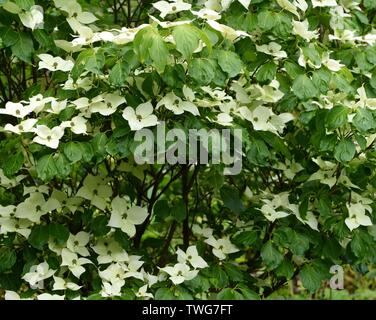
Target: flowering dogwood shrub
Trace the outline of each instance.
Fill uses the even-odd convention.
[[[8,299],[255,299],[264,298],[297,276],[309,292],[316,292],[330,277],[330,266],[348,264],[362,270],[376,262],[375,194],[376,140],[376,2],[372,0],[262,0],[134,1],[26,0],[0,0],[0,297]],[[183,163],[138,163],[134,151],[143,143],[134,137],[144,127],[154,133],[162,121],[168,129],[240,129],[242,133],[241,171],[235,175],[224,175],[225,164]]]

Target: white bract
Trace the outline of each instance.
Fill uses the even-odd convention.
[[[74,63],[73,62],[69,60],[65,60],[60,57],[54,57],[48,54],[41,54],[37,56],[42,60],[39,63],[39,69],[46,69],[52,71],[60,71],[67,72],[71,71],[74,65]]]
[[[171,14],[175,14],[182,11],[190,10],[192,5],[181,0],[177,0],[169,2],[165,1],[160,1],[153,3],[152,2],[153,7],[159,11],[160,13],[161,18],[164,18],[166,15]]]
[[[198,270],[191,270],[187,264],[183,263],[178,263],[173,266],[167,266],[159,269],[162,271],[168,274],[170,279],[175,285],[183,283],[184,281],[191,280],[197,276],[198,272]]]
[[[35,286],[40,282],[53,276],[56,271],[49,268],[49,266],[47,262],[43,262],[38,265],[34,265],[31,267],[29,272],[25,274],[22,278],[30,284],[30,286]],[[42,284],[39,285],[43,288]]]
[[[29,11],[18,13],[19,17],[23,25],[33,30],[36,29],[43,28],[44,17],[43,14],[43,9],[41,6],[37,5],[33,5],[30,9]]]
[[[146,209],[139,206],[130,206],[129,202],[123,198],[115,197],[111,204],[112,210],[110,219],[108,224],[110,227],[119,228],[124,232],[130,237],[134,236],[136,232],[135,226],[143,223],[148,215],[148,213]]]
[[[61,255],[62,261],[61,266],[67,266],[74,276],[78,278],[85,272],[85,268],[82,266],[86,264],[91,264],[92,262],[86,258],[79,258],[77,254],[72,252],[68,249],[64,248],[61,253]]]
[[[60,139],[63,137],[64,133],[64,128],[57,126],[51,129],[48,127],[44,125],[37,125],[37,126],[34,131],[36,133],[36,137],[34,137],[33,141],[39,144],[45,145],[53,149],[57,149],[59,145]]]
[[[157,125],[158,121],[157,117],[153,113],[153,107],[150,101],[138,105],[135,110],[131,107],[125,108],[122,115],[125,120],[127,120],[131,130],[139,130],[143,128]]]
[[[224,260],[228,254],[234,253],[239,251],[239,249],[234,245],[231,242],[228,238],[226,238],[216,239],[212,236],[207,239],[204,241],[208,244],[213,247],[212,251],[214,255],[220,259],[220,260]]]

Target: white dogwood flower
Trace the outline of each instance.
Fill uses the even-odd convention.
[[[198,270],[191,270],[187,264],[183,263],[178,263],[173,266],[167,266],[159,269],[162,271],[166,273],[170,276],[169,279],[175,284],[180,284],[184,282],[184,281],[191,280],[197,276],[198,272]]]
[[[191,4],[183,2],[182,0],[178,0],[170,2],[168,2],[163,0],[153,3],[152,2],[153,7],[159,11],[160,11],[160,14],[161,18],[165,18],[168,14],[175,14],[182,11],[190,10],[191,8]]]
[[[13,116],[19,118],[23,119],[26,116],[32,112],[33,112],[33,106],[27,105],[24,106],[22,103],[14,103],[9,101],[5,104],[5,108],[4,109],[0,109],[0,114],[4,114]]]
[[[94,176],[89,174],[84,180],[83,185],[78,191],[76,195],[77,196],[85,199],[91,201],[91,204],[97,207],[102,210],[105,210],[106,206],[106,201],[112,194],[112,190],[110,186],[99,176]]]
[[[197,269],[204,268],[208,267],[208,265],[203,258],[199,256],[196,246],[189,246],[185,252],[179,248],[176,253],[177,253],[178,262],[181,263],[189,263],[193,268]]]
[[[37,125],[36,129],[34,130],[37,136],[35,137],[34,137],[33,141],[39,144],[45,145],[53,149],[57,149],[58,146],[61,138],[63,137],[64,133],[64,128],[57,126],[51,129],[48,127],[44,125]]]
[[[55,210],[60,207],[60,203],[55,199],[51,198],[46,201],[42,193],[36,192],[30,195],[25,201],[20,203],[17,207],[15,214],[17,218],[27,219],[33,222],[38,223],[40,222],[40,218],[44,215]]]
[[[44,294],[40,294],[37,296],[37,300],[48,300],[46,301],[55,300],[63,300],[65,299],[65,295],[59,295],[55,294],[43,293]]]
[[[213,247],[212,251],[214,255],[220,259],[220,260],[224,260],[225,259],[227,254],[238,252],[239,250],[236,246],[232,244],[228,238],[215,239],[212,235],[211,237],[210,237],[204,241],[208,244]]]
[[[69,14],[68,15],[69,17],[77,19],[80,23],[87,24],[93,23],[97,20],[98,20],[95,16],[95,15],[90,12],[86,12],[82,11],[81,5],[75,0],[54,0],[55,6],[60,9],[64,11]]]
[[[26,119],[18,124],[18,125],[7,124],[4,126],[4,130],[7,131],[14,132],[12,133],[18,134],[30,132],[32,132],[34,131],[34,127],[38,120],[36,119]]]
[[[60,277],[55,276],[53,277],[54,281],[54,282],[52,290],[56,291],[59,290],[65,290],[69,289],[70,290],[75,291],[79,290],[82,286],[80,286],[73,282],[71,282]]]
[[[24,11],[18,14],[21,21],[24,26],[33,30],[41,28],[43,28],[44,17],[43,14],[43,9],[41,6],[37,5],[32,5],[34,6],[31,6],[29,11]]]
[[[313,8],[318,7],[336,7],[338,5],[336,1],[337,0],[311,0]]]
[[[207,20],[219,20],[221,17],[221,15],[216,11],[210,9],[204,8],[202,10],[196,11],[192,10],[191,12],[196,16],[197,16],[202,19]]]
[[[76,235],[70,234],[66,244],[67,248],[73,252],[85,257],[90,255],[88,254],[90,254],[86,246],[88,244],[90,237],[89,233],[83,231],[79,231]]]
[[[48,54],[39,54],[38,57],[42,60],[40,61],[39,62],[39,69],[47,69],[51,71],[60,71],[67,72],[71,71],[74,65],[74,63],[73,62],[69,60],[65,60],[60,57],[54,57]]]
[[[56,271],[49,268],[49,266],[47,262],[43,262],[38,265],[34,265],[30,268],[29,272],[25,274],[22,278],[32,286],[36,286],[38,282],[49,278],[53,276]]]
[[[345,219],[345,223],[347,226],[351,231],[359,227],[360,226],[371,226],[372,222],[369,216],[366,215],[366,211],[372,213],[372,209],[370,208],[371,207],[360,202],[359,202],[357,203],[346,204],[348,210],[349,216],[349,217]]]
[[[136,109],[129,107],[125,108],[122,115],[125,120],[127,120],[130,127],[132,131],[143,129],[141,128],[147,127],[154,126],[158,124],[158,119],[153,113],[153,107],[150,101],[138,105]]]
[[[87,132],[87,119],[80,115],[73,117],[71,120],[67,121],[63,121],[60,126],[63,128],[70,128],[71,131],[76,134],[86,134]]]
[[[112,114],[117,111],[117,107],[126,102],[125,98],[116,94],[109,93],[111,94],[107,94],[103,97],[103,101],[100,101],[92,103],[90,107],[90,111],[94,113],[99,113],[104,116],[107,116]]]
[[[143,223],[148,215],[147,209],[137,206],[129,207],[129,202],[123,198],[118,196],[113,199],[111,205],[112,207],[110,220],[109,221],[108,226],[116,228],[120,228],[124,232],[130,237],[132,237],[135,235],[136,231],[135,225],[138,225]]]
[[[277,43],[273,42],[268,43],[270,44],[259,45],[256,45],[256,50],[263,53],[273,56],[277,59],[287,58],[287,54],[285,51],[281,50],[282,46]]]
[[[182,114],[186,111],[191,113],[194,115],[198,115],[200,114],[196,106],[193,102],[189,101],[184,101],[179,97],[174,94],[174,92],[171,92],[167,94],[158,102],[157,106],[157,110],[160,106],[164,106],[167,109],[171,111],[176,115],[178,115]]]
[[[346,65],[342,64],[337,60],[331,59],[329,55],[329,52],[325,52],[323,55],[322,60],[322,64],[323,64],[331,71],[336,72],[340,70],[341,68],[345,66]]]
[[[124,262],[129,260],[129,257],[126,251],[120,247],[120,245],[115,241],[111,239],[102,239],[98,240],[95,246],[92,246],[93,251],[98,254],[98,256],[97,260],[99,264],[105,264],[115,262]]]
[[[12,218],[0,218],[0,234],[5,234],[15,232],[22,235],[23,237],[28,238],[31,232],[31,229],[30,229],[33,224],[30,220],[26,219]]]
[[[148,293],[147,290],[148,290],[148,286],[146,283],[144,286],[140,287],[138,291],[135,293],[136,297],[146,299],[153,299],[153,295],[152,293]]]
[[[68,249],[64,248],[61,253],[62,261],[61,266],[67,266],[68,268],[72,273],[75,277],[80,278],[81,274],[85,272],[85,268],[81,265],[87,264],[91,264],[92,263],[89,259],[85,258],[79,258],[77,254],[72,252]]]
[[[303,21],[296,21],[294,20],[292,21],[293,25],[293,33],[301,37],[309,42],[313,39],[318,39],[319,35],[317,30],[313,31],[309,31],[309,24],[307,19]]]

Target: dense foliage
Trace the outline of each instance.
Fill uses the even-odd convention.
[[[309,293],[315,293],[330,276],[331,265],[345,265],[364,273],[376,263],[375,150],[376,128],[376,0],[236,0],[162,1],[0,0],[0,295],[8,299],[24,298],[39,299],[149,299],[264,299],[293,279],[298,278]],[[145,127],[155,131],[158,121],[164,121],[168,129],[242,129],[242,172],[236,175],[224,175],[225,164],[136,164],[133,153],[140,142],[134,139],[135,132]]]

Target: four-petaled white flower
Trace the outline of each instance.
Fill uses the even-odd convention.
[[[48,127],[44,125],[37,125],[36,129],[34,130],[37,135],[33,140],[36,143],[48,146],[49,148],[56,149],[58,146],[61,138],[63,137],[64,133],[64,128],[57,126],[51,129]]]
[[[349,216],[349,217],[345,219],[345,223],[347,226],[351,231],[359,227],[360,226],[371,226],[372,222],[369,216],[366,215],[366,211],[367,211],[372,214],[372,209],[368,204],[364,204],[360,202],[356,203],[346,204],[348,210]]]
[[[208,265],[203,258],[199,256],[196,246],[189,246],[185,252],[179,248],[176,253],[177,253],[178,261],[180,263],[189,263],[193,268],[197,269],[204,268],[208,267]]]
[[[46,201],[42,193],[36,192],[31,194],[29,198],[28,198],[23,202],[18,205],[15,214],[16,217],[19,218],[27,219],[33,222],[38,223],[40,222],[40,217],[60,207],[60,203],[55,199],[51,198]]]
[[[118,196],[113,199],[111,206],[112,206],[111,216],[109,221],[108,226],[116,228],[120,228],[124,232],[130,237],[132,237],[135,235],[136,231],[135,225],[139,225],[143,223],[148,215],[148,213],[146,209],[139,206],[135,206],[129,207],[129,202],[123,198]]]
[[[113,262],[124,262],[129,260],[129,257],[126,251],[120,247],[120,245],[115,241],[111,239],[99,239],[95,246],[92,246],[93,251],[98,254],[98,256],[97,260],[99,264],[107,264]]]
[[[80,278],[81,274],[85,272],[85,268],[81,265],[87,264],[91,264],[92,263],[89,259],[85,258],[79,258],[77,254],[72,252],[68,249],[64,248],[61,253],[62,261],[61,266],[67,266],[68,268],[72,273],[75,277]]]
[[[207,239],[204,241],[208,244],[213,247],[212,251],[214,255],[220,259],[220,260],[224,260],[225,259],[227,254],[238,252],[239,250],[236,246],[232,244],[230,240],[227,238],[216,239],[212,236]]]
[[[184,111],[188,111],[194,115],[199,115],[199,112],[196,106],[193,102],[189,101],[183,101],[180,97],[176,96],[174,92],[171,92],[167,94],[158,102],[157,106],[157,110],[160,106],[164,106],[167,109],[171,111],[176,115],[179,115],[184,113]]]
[[[191,270],[189,266],[187,264],[183,263],[178,263],[173,266],[167,266],[159,269],[162,271],[166,273],[170,276],[169,279],[175,284],[180,284],[184,282],[184,281],[191,280],[197,276],[198,272],[198,270]]]
[[[18,14],[21,21],[24,26],[33,30],[36,29],[43,28],[43,24],[44,18],[43,13],[43,9],[41,6],[37,5],[32,5],[34,6],[31,6],[29,11],[25,11]]]
[[[80,286],[73,282],[71,282],[60,277],[59,277],[53,276],[54,282],[52,290],[56,291],[61,290],[65,290],[69,289],[70,290],[75,291],[79,290],[82,286]]]
[[[338,6],[336,0],[311,0],[313,8],[318,7],[334,7]]]
[[[70,234],[66,244],[67,248],[73,252],[85,257],[90,255],[88,254],[90,254],[86,246],[88,244],[90,235],[87,232],[81,231],[74,235]]]
[[[110,186],[99,176],[94,176],[89,174],[84,180],[83,185],[78,191],[76,195],[77,196],[91,201],[91,204],[97,207],[102,210],[105,210],[106,206],[106,201],[112,194],[112,190]]]
[[[146,283],[144,286],[140,287],[138,291],[135,293],[136,297],[146,299],[150,299],[148,298],[152,299],[153,298],[153,294],[147,292],[148,286]]]
[[[309,29],[309,24],[307,19],[303,21],[296,21],[294,20],[292,21],[293,25],[293,33],[301,37],[309,42],[313,39],[317,39],[319,36],[318,32],[317,30],[311,31],[307,30]]]
[[[160,11],[160,15],[163,19],[166,15],[171,14],[175,14],[182,11],[190,10],[191,8],[191,4],[183,2],[182,0],[178,0],[170,2],[168,2],[163,0],[153,3],[152,2],[153,7],[159,11]]]
[[[60,57],[54,57],[48,54],[39,54],[38,56],[41,60],[39,63],[39,69],[47,69],[51,71],[60,71],[67,72],[71,71],[74,65],[74,63],[73,62],[69,60],[65,60]]]
[[[30,268],[29,272],[25,274],[22,278],[32,286],[37,286],[39,282],[43,280],[47,279],[54,275],[56,271],[49,268],[49,266],[47,262],[43,262],[38,265],[34,265]],[[43,284],[41,282],[39,285],[43,288]]]
[[[0,109],[0,114],[4,114],[13,116],[19,118],[23,119],[26,116],[32,112],[33,112],[33,106],[27,105],[24,106],[22,103],[14,103],[9,101],[5,104],[5,108],[4,109]]]
[[[153,107],[150,101],[138,105],[136,109],[129,107],[125,108],[122,115],[125,120],[127,120],[130,127],[132,131],[143,129],[141,128],[147,127],[154,126],[158,124],[158,119],[153,113]]]
[[[28,132],[32,132],[34,131],[34,127],[38,120],[36,119],[26,119],[18,124],[18,125],[7,124],[4,126],[4,130],[12,132],[16,134],[19,134]]]
[[[79,115],[74,117],[71,120],[67,121],[63,121],[60,126],[63,128],[70,128],[71,131],[76,134],[86,134],[87,132],[87,121],[83,116]]]
[[[103,97],[103,101],[100,101],[92,103],[90,107],[90,111],[95,113],[99,113],[104,116],[107,116],[112,114],[116,111],[118,106],[126,102],[125,98],[116,94],[109,93],[111,94],[107,94]]]
[[[268,43],[270,44],[259,45],[256,45],[256,50],[263,53],[273,56],[277,59],[287,58],[287,54],[285,51],[281,50],[282,46],[277,43],[273,42]]]

